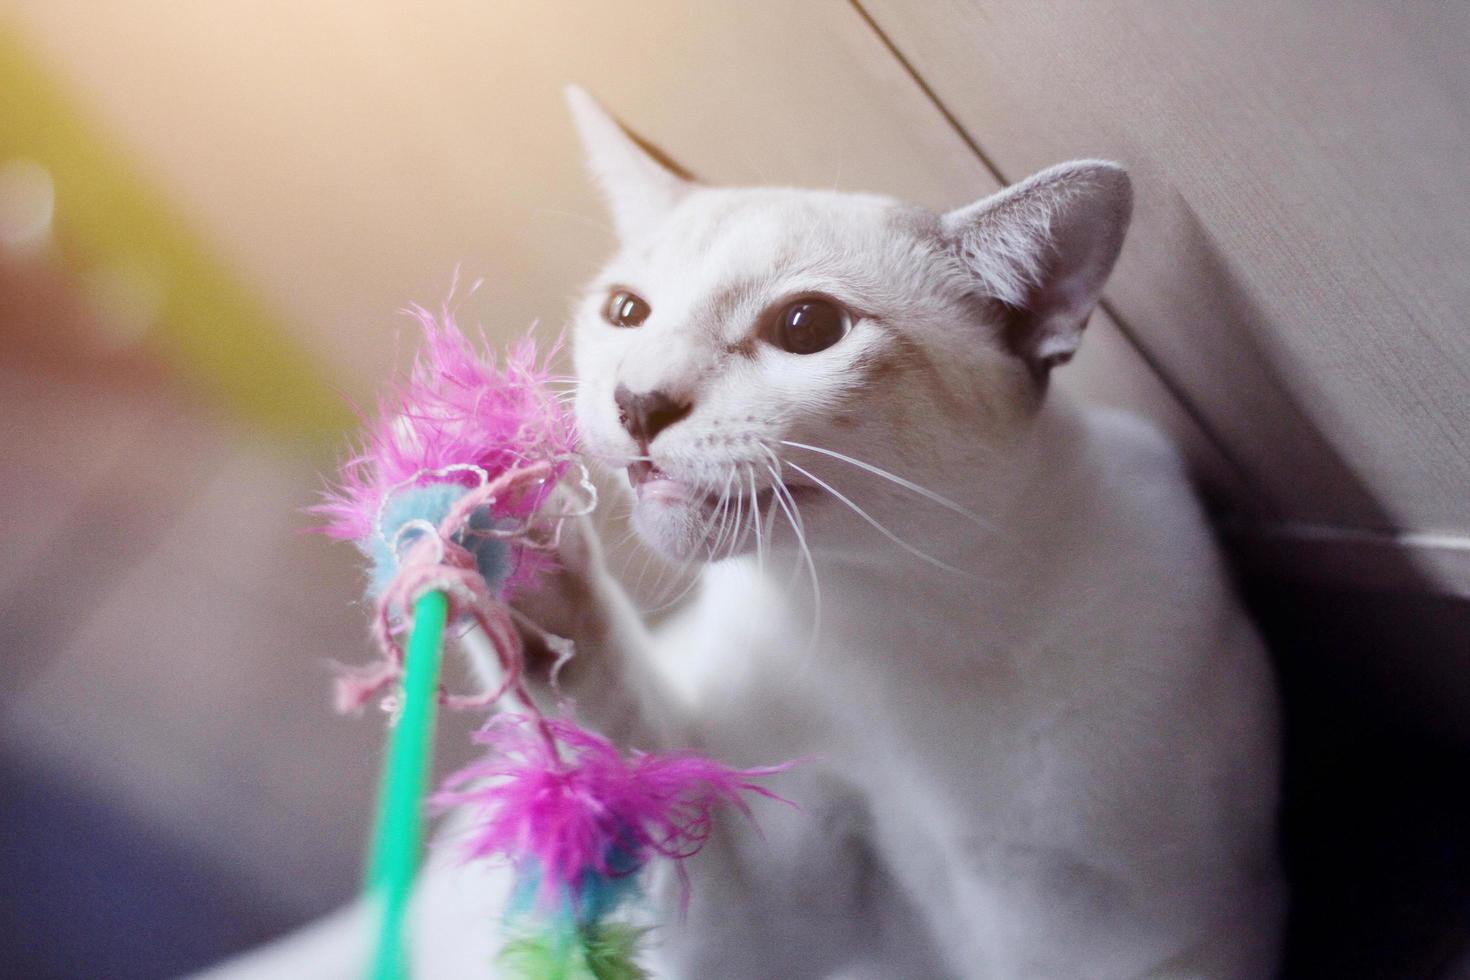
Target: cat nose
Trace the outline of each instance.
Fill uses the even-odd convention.
[[[628,433],[645,447],[664,429],[687,416],[693,407],[691,402],[679,400],[660,390],[639,394],[632,393],[626,386],[618,385],[614,393],[614,399],[619,411],[619,420]]]

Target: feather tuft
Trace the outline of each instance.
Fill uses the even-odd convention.
[[[636,751],[624,756],[612,742],[566,721],[505,714],[492,718],[474,738],[491,749],[490,757],[453,775],[434,801],[442,806],[467,805],[476,808],[476,828],[467,841],[466,857],[510,859],[523,880],[535,881],[536,903],[550,909],[570,899],[581,921],[597,921],[608,909],[587,907],[604,905],[597,881],[630,879],[654,856],[685,859],[698,852],[711,835],[715,811],[724,805],[751,816],[745,793],[787,802],[753,780],[786,770],[787,765],[739,770],[690,754],[653,755]]]
[[[516,468],[540,460],[568,461],[576,445],[573,415],[552,392],[548,383],[557,379],[548,368],[561,342],[541,356],[530,335],[509,347],[502,361],[477,349],[456,324],[452,309],[446,305],[437,316],[419,305],[408,310],[423,331],[423,344],[406,380],[380,402],[377,418],[365,419],[365,437],[313,511],[324,519],[323,533],[354,542],[375,562],[375,588],[392,575],[394,534],[410,517],[433,523],[449,506],[437,497],[422,515],[413,510],[427,499],[396,496],[431,485],[470,488],[475,468],[491,481]],[[545,492],[497,502],[493,519],[526,516],[544,501]],[[517,555],[505,587],[512,590],[535,574],[538,563],[529,555]]]
[[[648,930],[627,924],[611,923],[583,928],[573,935],[549,934],[519,936],[506,943],[498,958],[498,963],[519,980],[647,980],[649,974],[638,962],[641,941]]]

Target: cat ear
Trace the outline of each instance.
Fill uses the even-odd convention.
[[[942,231],[986,294],[1004,303],[1013,314],[1007,330],[1009,342],[1040,379],[1052,368],[1069,360],[1080,345],[1081,335],[1120,250],[1131,217],[1132,195],[1130,177],[1120,166],[1106,161],[1084,160],[1057,165],[990,197],[942,216]]]
[[[565,97],[586,154],[590,171],[603,190],[619,237],[625,242],[641,237],[657,224],[695,184],[692,175],[660,151],[627,129],[604,109],[589,93],[574,84],[565,88]]]

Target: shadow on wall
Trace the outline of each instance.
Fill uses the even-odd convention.
[[[319,480],[307,448],[229,417],[146,343],[119,346],[69,272],[46,255],[17,258],[0,250],[0,494],[8,524],[0,568],[0,864],[0,976],[22,978],[163,977],[196,969],[338,906],[357,890],[381,729],[379,718],[339,719],[330,711],[330,659],[352,660],[366,648],[352,558],[301,532]]]
[[[1281,837],[1292,893],[1285,975],[1290,978],[1351,977],[1360,980],[1437,977],[1470,948],[1470,783],[1470,643],[1470,602],[1434,595],[1435,588],[1402,552],[1383,550],[1371,572],[1377,588],[1304,584],[1353,577],[1352,569],[1315,569],[1307,576],[1226,515],[1225,543],[1237,566],[1245,597],[1268,642],[1280,678],[1285,706],[1286,756]],[[1255,380],[1238,398],[1246,416],[1290,421],[1290,431],[1249,429],[1252,440],[1286,440],[1311,471],[1301,473],[1303,497],[1333,502],[1332,518],[1370,529],[1392,529],[1394,522],[1293,396],[1300,372],[1280,351],[1262,347],[1264,316],[1188,204],[1178,197],[1173,239],[1177,276],[1213,284],[1215,301],[1209,309],[1188,309],[1189,331],[1234,338],[1232,373]],[[1241,468],[1279,520],[1284,509],[1257,475]]]
[[[1212,362],[1229,359],[1229,378],[1245,380],[1243,387],[1215,396],[1215,402],[1199,406],[1206,420],[1264,504],[1269,519],[1289,518],[1293,502],[1310,501],[1314,520],[1376,530],[1391,530],[1393,523],[1378,500],[1320,430],[1307,407],[1293,393],[1311,386],[1304,366],[1291,362],[1289,350],[1261,343],[1273,335],[1268,317],[1229,263],[1227,256],[1187,200],[1176,191],[1170,195],[1168,227],[1159,246],[1170,254],[1168,281],[1157,284],[1164,295],[1178,298],[1174,337],[1191,345],[1194,369],[1208,375]],[[1241,459],[1295,460],[1300,466],[1278,470],[1291,474],[1290,501],[1283,499],[1282,487]],[[1211,302],[1205,308],[1189,301],[1199,295],[1200,283],[1208,283]],[[1406,562],[1398,571],[1412,581],[1416,574]],[[1171,366],[1156,356],[1166,371]],[[1240,451],[1249,443],[1251,452]]]

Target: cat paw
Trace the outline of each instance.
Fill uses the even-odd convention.
[[[590,657],[605,642],[609,624],[608,603],[609,589],[614,587],[604,567],[601,546],[591,520],[584,516],[569,518],[564,524],[554,549],[544,555],[549,567],[540,570],[526,583],[517,588],[509,599],[526,652],[527,669],[533,680],[547,680],[552,670],[572,657]]]

